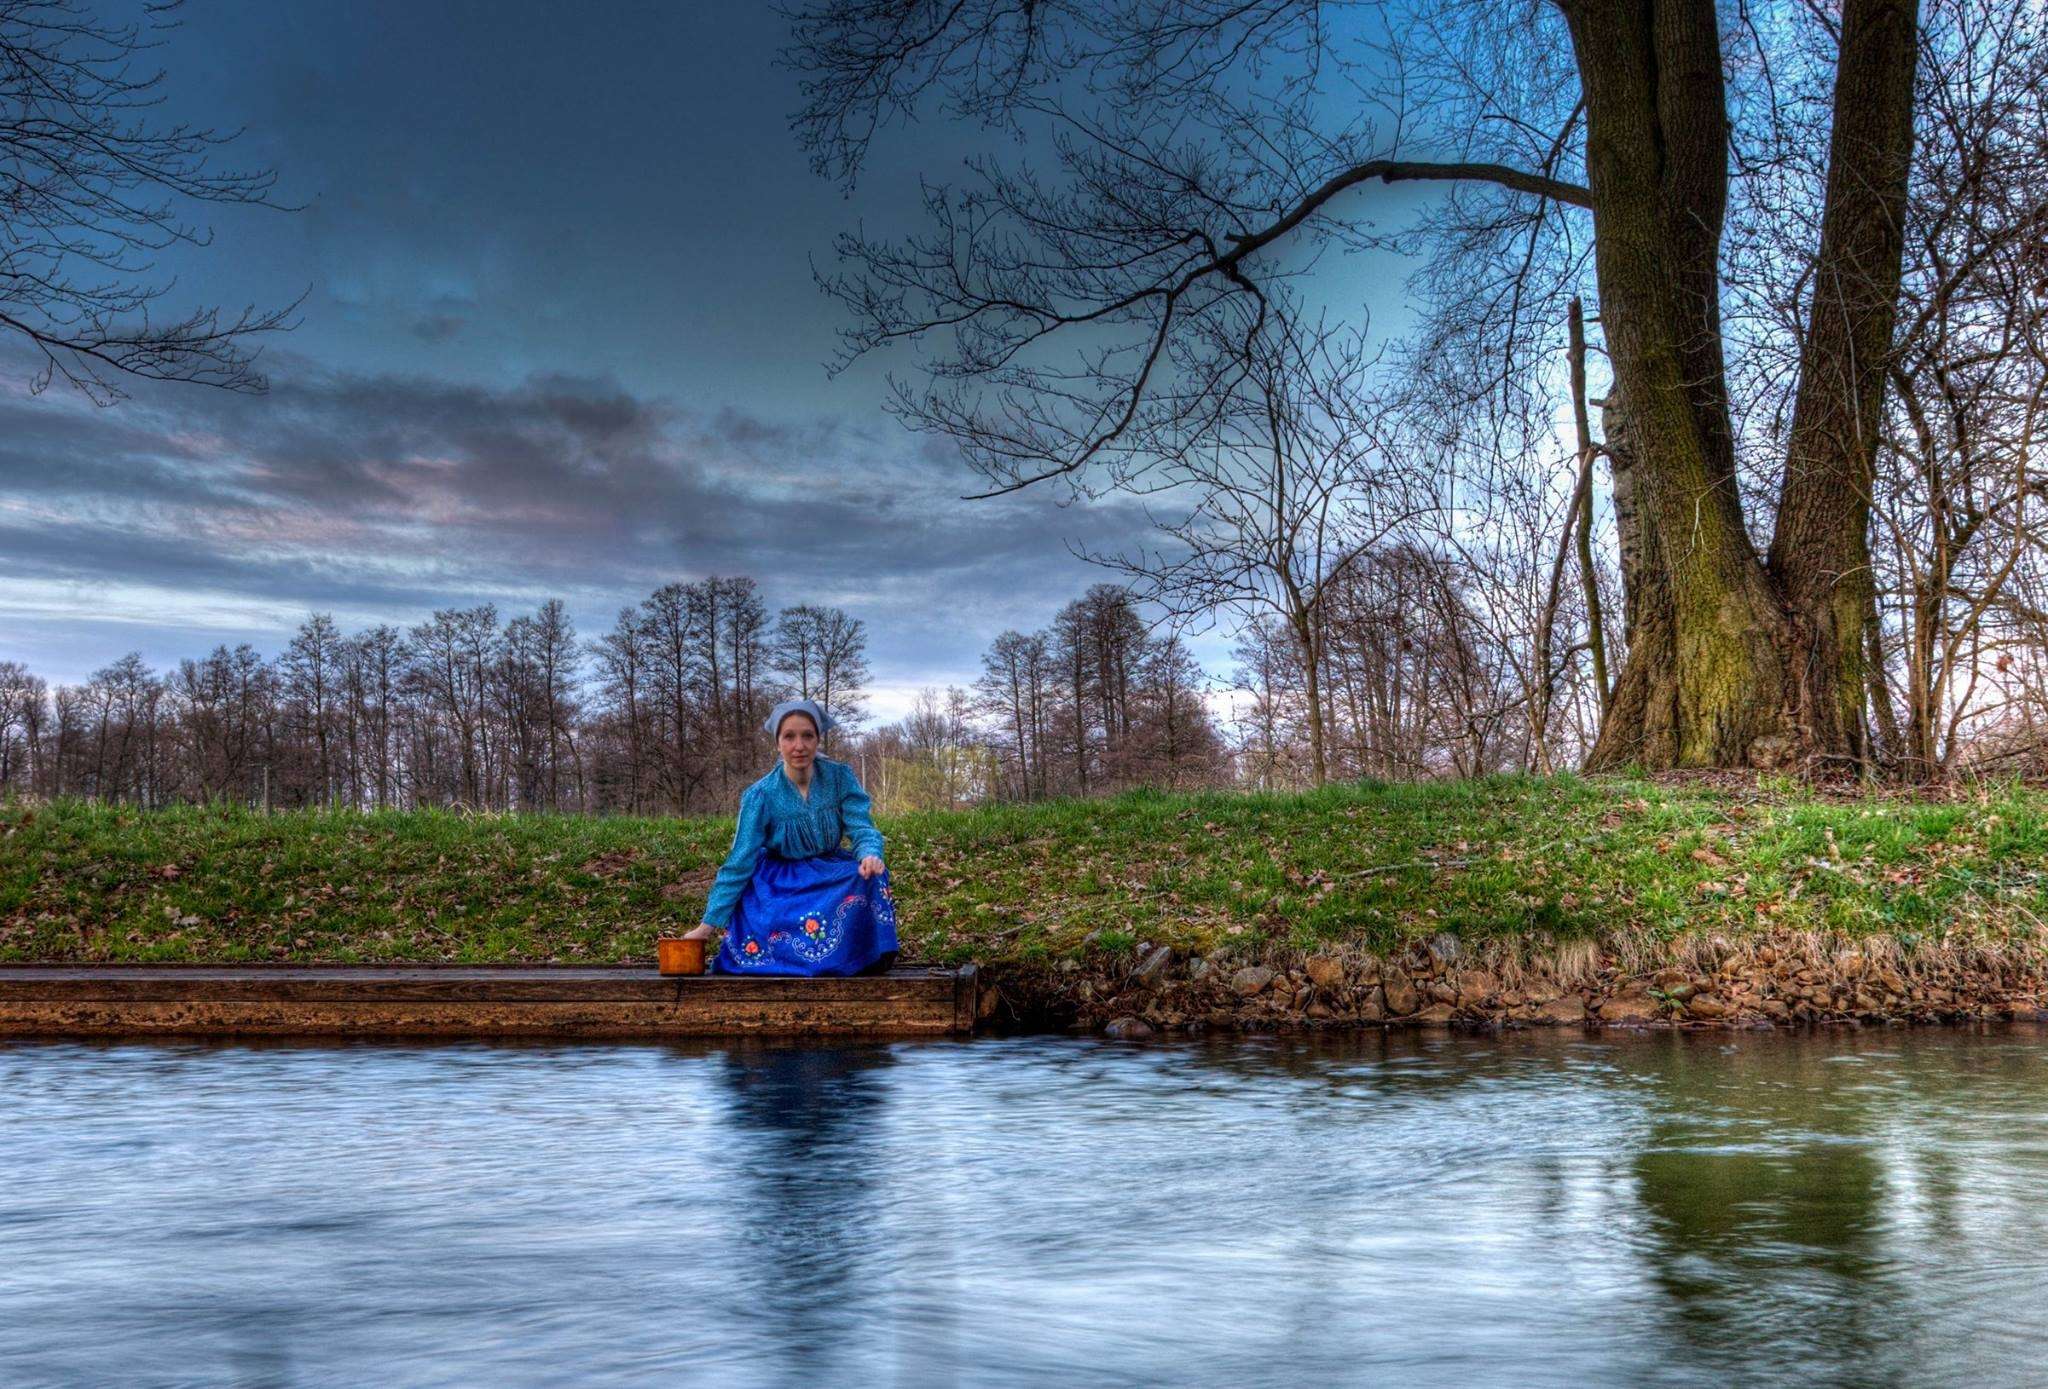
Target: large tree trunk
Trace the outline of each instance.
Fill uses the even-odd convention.
[[[1799,398],[1809,418],[1802,457],[1823,460],[1793,496],[1799,521],[1782,562],[1766,566],[1750,541],[1738,495],[1719,315],[1719,249],[1727,195],[1728,128],[1714,0],[1563,0],[1586,101],[1587,157],[1602,317],[1615,379],[1609,426],[1623,539],[1630,650],[1588,768],[1778,766],[1790,758],[1862,756],[1861,589],[1854,590],[1855,622],[1815,621],[1817,609],[1834,615],[1842,556],[1867,551],[1867,452],[1862,507],[1828,506],[1855,477],[1855,457],[1828,451],[1830,439],[1872,447],[1890,310],[1872,351],[1868,294],[1849,309],[1834,305],[1836,336],[1810,346]],[[1898,142],[1873,144],[1865,112],[1856,112],[1853,130],[1834,141],[1820,285],[1880,284],[1884,248],[1853,224],[1873,207],[1872,178],[1889,174]],[[1840,93],[1850,101],[1911,100],[1911,0],[1846,0]],[[1890,295],[1897,296],[1899,243],[1893,226]],[[1872,428],[1847,435],[1834,422],[1867,418]],[[1894,55],[1903,7],[1907,63]],[[1862,387],[1866,358],[1878,375]]]
[[[1798,715],[1817,752],[1867,766],[1871,754],[1866,721],[1869,681],[1864,630],[1874,599],[1868,531],[1878,434],[1901,274],[1905,209],[1913,134],[1913,94],[1917,47],[1917,0],[1853,0],[1844,6],[1825,203],[1809,320],[1769,566],[1792,610],[1801,666],[1806,672]]]
[[[1325,724],[1319,668],[1321,660],[1317,642],[1311,637],[1305,636],[1300,638],[1307,649],[1306,674],[1306,694],[1309,715],[1311,770],[1314,785],[1321,786],[1327,783],[1327,759],[1325,735]]]
[[[1789,623],[1744,527],[1736,485],[1719,316],[1719,245],[1726,203],[1727,119],[1713,0],[1578,0],[1565,6],[1586,101],[1587,153],[1602,320],[1634,461],[1631,470],[1643,535],[1629,607],[1640,612],[1612,711],[1589,759],[1589,766],[1727,766],[1774,759],[1790,731],[1785,699]]]

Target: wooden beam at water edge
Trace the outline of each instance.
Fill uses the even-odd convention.
[[[385,1036],[702,1036],[747,1035],[895,1036],[963,1034],[973,1031],[978,987],[976,970],[903,965],[883,975],[852,978],[662,977],[649,966],[537,967],[31,964],[0,967],[0,1035],[161,1034],[207,1035],[282,1034]]]

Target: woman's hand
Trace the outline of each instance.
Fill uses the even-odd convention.
[[[708,941],[714,938],[720,929],[708,923],[703,923],[684,934],[683,939]]]
[[[864,878],[872,877],[885,871],[884,861],[878,856],[871,855],[862,858],[859,864],[859,874]]]

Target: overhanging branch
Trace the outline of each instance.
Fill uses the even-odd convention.
[[[1219,264],[1232,264],[1292,231],[1338,194],[1375,179],[1388,183],[1425,180],[1491,182],[1510,189],[1590,209],[1590,192],[1585,187],[1504,165],[1483,163],[1442,163],[1373,159],[1334,176],[1301,200],[1290,212],[1269,228],[1245,237],[1229,237],[1234,247]]]
[[[1011,493],[1078,470],[1125,431],[1137,410],[1146,385],[1165,346],[1176,303],[1194,286],[1207,277],[1218,276],[1245,285],[1241,266],[1246,259],[1294,231],[1339,194],[1375,179],[1386,183],[1429,180],[1485,182],[1590,210],[1590,192],[1586,187],[1506,165],[1486,163],[1445,163],[1381,159],[1363,162],[1324,181],[1268,227],[1252,234],[1226,236],[1230,249],[1187,269],[1175,283],[1148,285],[1088,312],[1087,319],[1100,319],[1157,297],[1163,303],[1149,348],[1113,426],[1092,438],[1072,459],[1027,477],[1014,479],[994,489],[970,495],[969,499],[986,499]],[[988,305],[979,305],[966,316],[970,318]]]

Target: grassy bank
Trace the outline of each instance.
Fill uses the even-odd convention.
[[[1829,800],[1740,778],[1671,782],[1565,777],[1416,785],[1347,784],[1308,794],[1153,795],[898,817],[883,822],[908,955],[1022,964],[1127,952],[1143,939],[1190,954],[1346,947],[1384,955],[1447,933],[1470,943],[1593,941],[1651,946],[1689,936],[1789,929],[1920,942],[2032,940],[2048,915],[2048,793],[2012,786],[1944,800]],[[61,802],[0,807],[0,959],[175,961],[297,960],[604,961],[647,958],[657,931],[694,922],[731,832],[731,820],[584,819],[408,813],[252,813],[192,807],[148,813]]]

